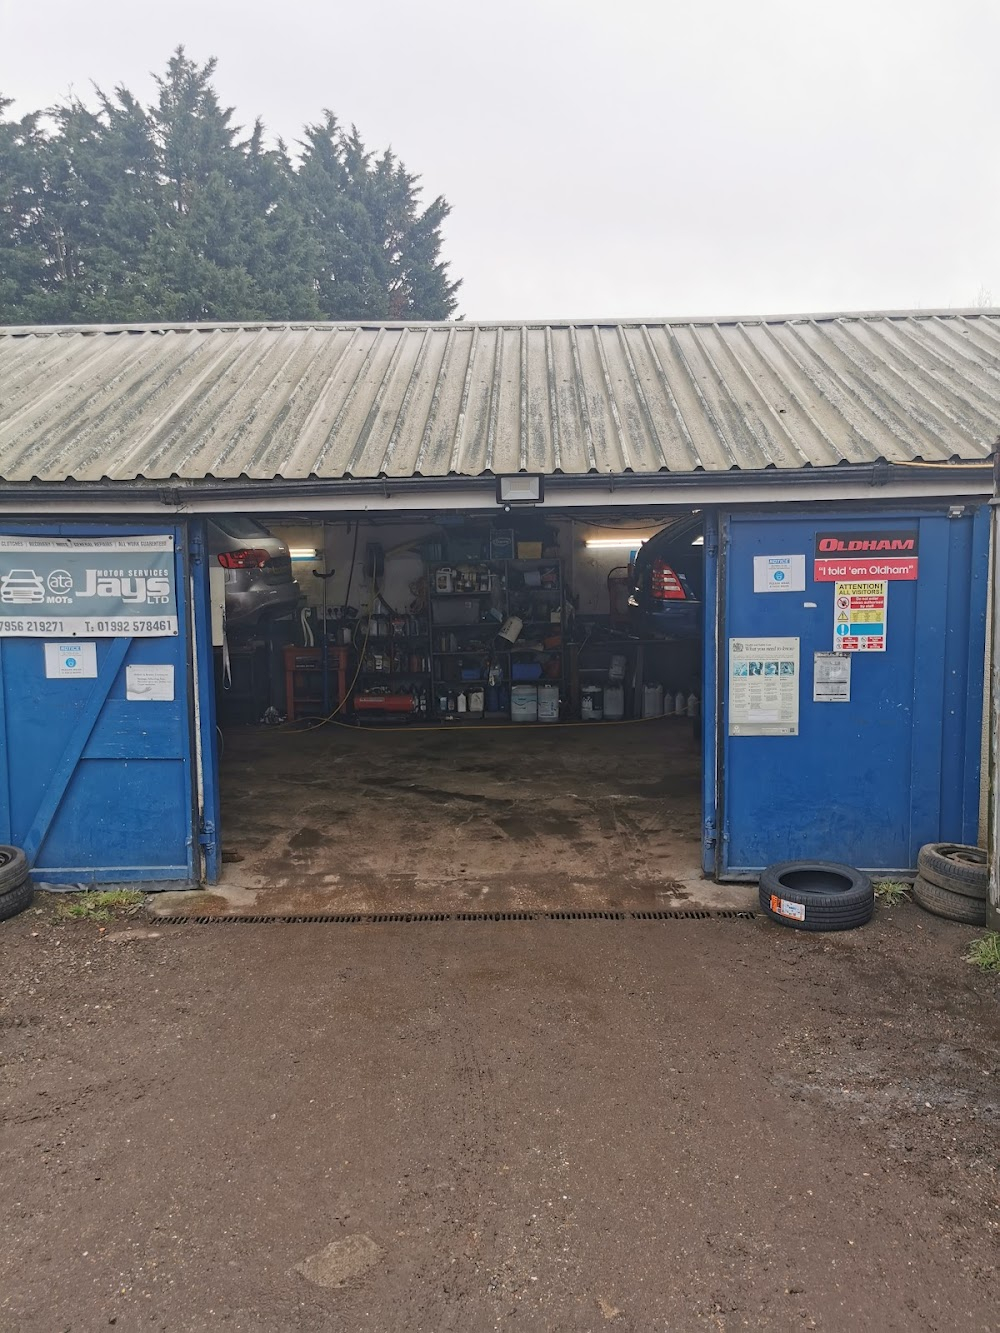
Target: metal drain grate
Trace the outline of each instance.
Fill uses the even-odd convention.
[[[544,914],[528,911],[516,911],[512,912],[495,912],[479,913],[473,912],[455,913],[452,919],[462,922],[493,922],[497,923],[512,922],[532,922],[543,918]]]
[[[448,913],[385,913],[371,915],[367,920],[373,924],[409,924],[446,922],[453,919],[452,914]]]
[[[695,919],[699,920],[711,918],[714,914],[707,910],[651,910],[631,913],[635,920]]]
[[[158,925],[198,925],[327,924],[350,925],[364,924],[503,923],[530,922],[706,920],[712,919],[754,920],[757,914],[751,911],[723,910],[680,910],[594,910],[428,913],[326,914],[268,914],[215,916],[211,915],[176,915],[151,918]]]
[[[622,920],[629,919],[633,914],[625,911],[573,910],[547,912],[540,915],[542,919],[557,921],[599,920]]]

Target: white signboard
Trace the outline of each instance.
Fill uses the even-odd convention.
[[[173,537],[156,534],[111,538],[40,538],[0,533],[0,637],[83,638],[172,636],[178,633]]]
[[[729,642],[729,699],[728,730],[730,736],[793,736],[798,734],[800,639],[796,638],[732,638]]]
[[[754,572],[754,592],[800,592],[805,590],[806,566],[806,554],[791,554],[793,555],[755,556],[753,560]]]
[[[849,653],[816,651],[814,657],[813,702],[850,702],[851,692],[851,657]]]
[[[45,643],[44,648],[46,677],[50,679],[81,678],[96,678],[97,674],[96,644],[92,642],[74,642],[70,643]]]
[[[141,665],[127,665],[126,670],[126,697],[128,701],[174,701],[174,666],[169,664],[143,664]]]

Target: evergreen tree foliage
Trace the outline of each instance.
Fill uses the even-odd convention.
[[[298,163],[281,141],[270,147],[259,119],[245,138],[213,86],[216,61],[198,65],[179,47],[156,82],[156,100],[147,107],[121,85],[110,96],[96,88],[94,107],[74,98],[67,105],[13,119],[9,100],[0,98],[0,324],[315,319],[445,319],[455,311],[457,287],[441,257],[441,226],[450,208],[442,197],[421,210],[419,182],[388,149],[378,156],[367,149],[356,129],[345,131],[331,113],[305,130]]]

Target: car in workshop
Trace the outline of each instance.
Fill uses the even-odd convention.
[[[633,632],[640,638],[663,638],[686,639],[701,637],[704,608],[704,549],[703,524],[700,514],[679,517],[643,543],[638,550],[631,568],[631,590],[628,601],[629,624]]]
[[[290,553],[285,543],[271,534],[267,528],[250,516],[213,516],[208,522],[209,555],[225,572],[225,608],[227,629],[239,633],[258,629],[263,622],[294,613],[304,599],[293,574]]]

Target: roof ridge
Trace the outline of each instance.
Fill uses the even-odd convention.
[[[534,319],[468,319],[445,321],[401,320],[251,320],[130,322],[118,323],[0,325],[0,336],[48,335],[74,333],[157,333],[177,331],[329,331],[367,329],[501,329],[662,327],[760,325],[846,321],[908,320],[981,317],[1000,318],[1000,307],[949,307],[941,308],[807,312],[776,314],[605,317]]]

